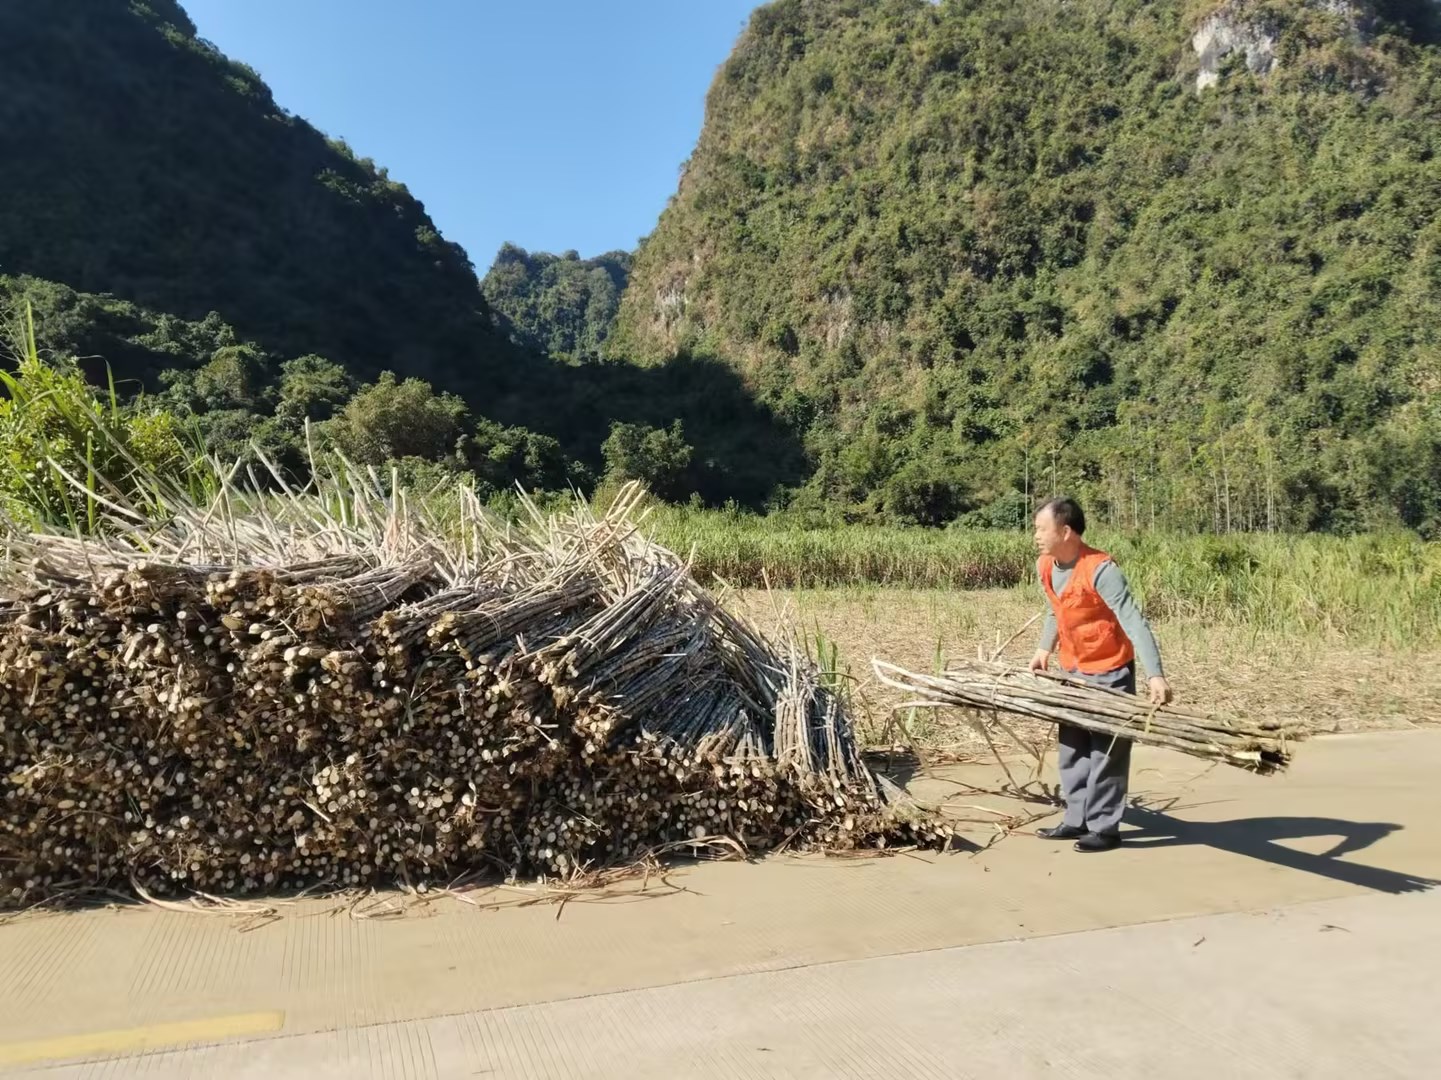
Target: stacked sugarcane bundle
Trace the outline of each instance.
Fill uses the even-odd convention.
[[[514,875],[567,875],[627,862],[669,845],[722,842],[752,850],[942,842],[946,827],[884,792],[861,762],[844,703],[794,645],[773,643],[727,612],[691,579],[685,564],[635,531],[631,497],[606,515],[538,513],[519,526],[493,520],[463,491],[433,512],[353,477],[345,492],[253,500],[250,508],[172,506],[164,524],[115,522],[107,536],[86,539],[9,529],[0,598],[0,904],[27,904],[79,890],[136,886],[150,893],[230,893],[448,880],[486,868]]]
[[[1008,713],[1077,727],[1250,770],[1265,776],[1285,770],[1290,761],[1293,744],[1307,735],[1303,724],[1261,719],[1247,721],[1169,705],[1155,706],[1135,695],[1095,687],[1052,674],[1039,674],[999,662],[953,661],[940,676],[921,675],[875,659],[872,668],[882,682],[911,696],[899,708],[921,707],[975,709],[983,713]]]

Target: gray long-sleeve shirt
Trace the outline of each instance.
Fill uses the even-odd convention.
[[[1158,646],[1148,623],[1132,595],[1123,573],[1109,558],[1096,568],[1093,580],[1097,592],[1118,619],[1123,630],[1134,646],[1139,661],[1149,676],[1164,675]],[[1055,649],[1058,639],[1058,631],[1054,611],[1049,609],[1041,632],[1040,649],[1049,652]],[[1075,566],[1065,567],[1056,562],[1052,569],[1052,587],[1058,595],[1064,590]]]

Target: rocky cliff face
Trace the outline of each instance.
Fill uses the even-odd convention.
[[[1200,70],[1195,81],[1198,92],[1214,85],[1219,81],[1222,63],[1235,52],[1244,53],[1246,68],[1255,75],[1267,75],[1274,66],[1278,29],[1267,20],[1252,20],[1228,7],[1204,20],[1193,36],[1192,45],[1200,61]]]
[[[1192,38],[1192,48],[1201,62],[1195,85],[1197,93],[1215,85],[1228,58],[1238,53],[1243,55],[1246,68],[1254,75],[1265,76],[1278,64],[1278,49],[1286,24],[1274,5],[1258,3],[1253,0],[1233,0],[1202,21]],[[1300,7],[1336,18],[1341,35],[1356,41],[1364,41],[1374,19],[1374,11],[1369,3],[1356,0],[1302,0]]]

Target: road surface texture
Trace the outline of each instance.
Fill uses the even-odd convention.
[[[1301,747],[1290,775],[1267,780],[1167,753],[1137,752],[1126,846],[1091,856],[1017,832],[983,850],[859,860],[785,858],[684,868],[668,878],[681,892],[636,882],[614,897],[492,910],[453,898],[378,897],[355,908],[320,899],[285,906],[272,921],[133,906],[21,917],[0,926],[0,1073],[19,1076],[70,1077],[768,1077],[1432,1077],[1441,1069],[1441,792],[1441,731],[1320,738]],[[988,770],[962,766],[914,781],[914,791],[981,821],[1016,806],[961,786],[990,783]],[[526,897],[525,892],[468,894],[478,905]],[[984,844],[990,827],[972,823],[968,836]]]

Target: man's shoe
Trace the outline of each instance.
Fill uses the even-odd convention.
[[[1087,830],[1083,827],[1071,826],[1063,823],[1057,826],[1037,829],[1035,835],[1040,838],[1050,840],[1063,840],[1074,839],[1087,835]]]
[[[1112,833],[1086,833],[1074,845],[1074,850],[1085,853],[1090,853],[1106,851],[1117,847],[1122,843],[1119,835]]]

